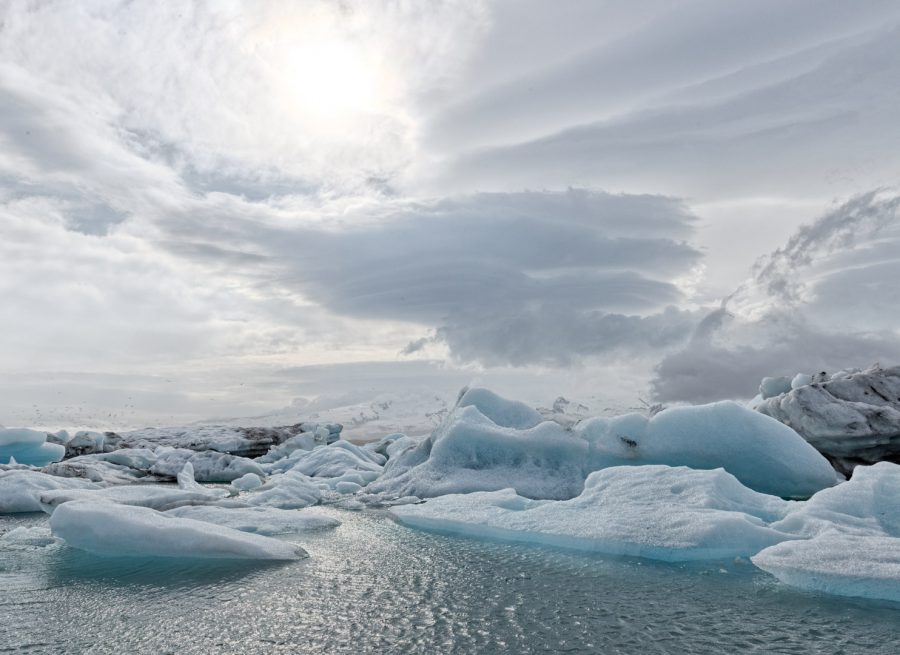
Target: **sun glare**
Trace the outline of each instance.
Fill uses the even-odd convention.
[[[336,40],[316,42],[300,46],[288,52],[286,56],[285,83],[291,87],[291,94],[302,110],[323,117],[328,117],[334,114],[362,113],[373,110],[377,103],[378,80],[376,67],[354,46]]]

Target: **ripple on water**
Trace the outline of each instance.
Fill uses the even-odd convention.
[[[786,588],[747,563],[666,564],[634,559],[602,558],[526,546],[454,538],[409,530],[376,513],[330,511],[344,522],[339,528],[298,538],[312,558],[287,564],[96,557],[59,546],[0,550],[0,651],[43,653],[540,653],[561,652],[584,653],[900,653],[900,605],[805,594]],[[19,525],[40,525],[44,517],[0,518],[0,533]]]

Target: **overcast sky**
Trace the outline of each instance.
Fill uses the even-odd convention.
[[[0,2],[0,423],[124,425],[265,412],[317,394],[364,383],[367,389],[449,388],[473,380],[537,403],[564,394],[627,406],[638,398],[695,402],[752,395],[761,376],[900,361],[900,199],[900,4],[892,0],[697,0],[626,2],[594,0],[210,2]]]

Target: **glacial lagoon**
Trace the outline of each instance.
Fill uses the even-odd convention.
[[[479,540],[408,529],[379,510],[352,511],[325,507],[316,510],[341,520],[338,528],[284,537],[308,550],[310,558],[286,563],[95,556],[57,543],[49,545],[6,542],[1,536],[17,527],[46,526],[46,515],[0,516],[0,653],[424,653],[841,653],[894,654],[900,651],[900,604],[809,593],[790,588],[743,560],[671,564],[635,558],[602,557],[550,548]]]

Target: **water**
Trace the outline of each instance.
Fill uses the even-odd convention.
[[[293,538],[310,552],[311,559],[300,562],[262,565],[203,561],[99,558],[61,546],[0,548],[0,652],[47,653],[506,653],[900,653],[900,605],[832,597],[790,590],[750,565],[732,562],[673,565],[633,559],[603,558],[534,547],[477,541],[418,532],[396,524],[379,512],[330,511],[345,523],[335,530]],[[21,518],[0,517],[0,533],[20,525],[44,525],[41,515]]]

